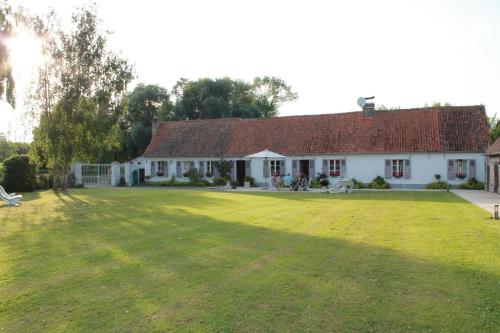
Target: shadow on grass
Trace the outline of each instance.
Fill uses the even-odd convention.
[[[67,201],[63,212],[71,223],[49,225],[27,238],[16,234],[2,238],[0,250],[4,253],[24,253],[10,258],[4,287],[0,287],[0,320],[6,329],[16,331],[66,330],[87,331],[155,331],[176,330],[199,331],[360,331],[383,332],[419,331],[493,331],[500,326],[498,275],[466,267],[428,261],[387,248],[349,241],[288,232],[229,222],[171,207],[168,211],[155,207],[163,198],[145,197],[140,205],[119,201],[120,192],[113,199],[103,203],[99,194],[92,205],[82,206],[78,198],[83,192],[72,192],[77,200],[67,199],[63,193],[59,198]],[[187,192],[166,199],[173,206],[188,199],[199,207],[211,207],[212,198]]]

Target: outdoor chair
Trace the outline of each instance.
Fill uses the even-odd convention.
[[[22,195],[17,195],[14,193],[10,194],[10,195],[6,192],[2,186],[0,186],[0,198],[8,205],[6,206],[18,205],[22,198]]]

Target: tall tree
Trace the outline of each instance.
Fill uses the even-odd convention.
[[[38,80],[33,92],[32,99],[40,121],[35,139],[46,142],[36,146],[41,149],[46,149],[45,155],[54,174],[54,187],[65,187],[70,164],[75,160],[98,161],[104,152],[119,148],[119,117],[123,111],[121,102],[127,86],[133,77],[132,69],[128,62],[107,49],[107,35],[100,29],[99,20],[94,7],[89,8],[77,10],[72,17],[72,26],[70,31],[64,31],[57,26],[55,15],[50,16],[45,30],[47,43],[44,51],[51,61],[40,67]]]
[[[292,90],[292,88],[283,80],[276,77],[264,76],[255,78],[253,83],[257,101],[257,104],[262,111],[263,117],[268,118],[277,116],[279,112],[279,109],[283,103],[296,100],[298,98],[298,94]]]
[[[170,119],[173,105],[170,100],[170,96],[165,88],[155,85],[145,85],[141,83],[135,87],[133,91],[126,96],[125,103],[126,106],[122,123],[123,139],[123,154],[125,159],[131,159],[143,153],[150,141],[152,133],[152,122],[159,120],[163,121]]]

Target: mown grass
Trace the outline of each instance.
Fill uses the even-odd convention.
[[[49,191],[28,194],[22,208],[0,208],[0,332],[83,331],[87,332],[186,331],[235,331],[239,332],[300,331],[418,332],[496,332],[500,326],[500,223],[491,220],[488,213],[449,193],[404,192],[335,194],[285,193],[268,194],[148,189],[80,189],[57,195]]]

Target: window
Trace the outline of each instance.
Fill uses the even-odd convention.
[[[208,177],[213,177],[214,175],[214,161],[207,161],[206,164],[206,172],[205,176]]]
[[[393,177],[398,178],[400,178],[404,176],[404,160],[392,160],[392,173]]]
[[[188,172],[191,168],[191,162],[189,161],[183,161],[182,164],[182,168],[183,172]]]
[[[332,177],[340,177],[341,171],[340,164],[341,166],[341,161],[339,160],[329,160],[329,176]]]
[[[281,169],[281,161],[279,160],[271,160],[270,162],[271,170],[270,168],[271,174],[272,175],[280,175]]]
[[[165,161],[158,161],[157,164],[157,176],[159,176],[161,177],[165,175]]]
[[[466,178],[467,176],[467,160],[455,160],[455,165],[456,177],[462,179]]]

